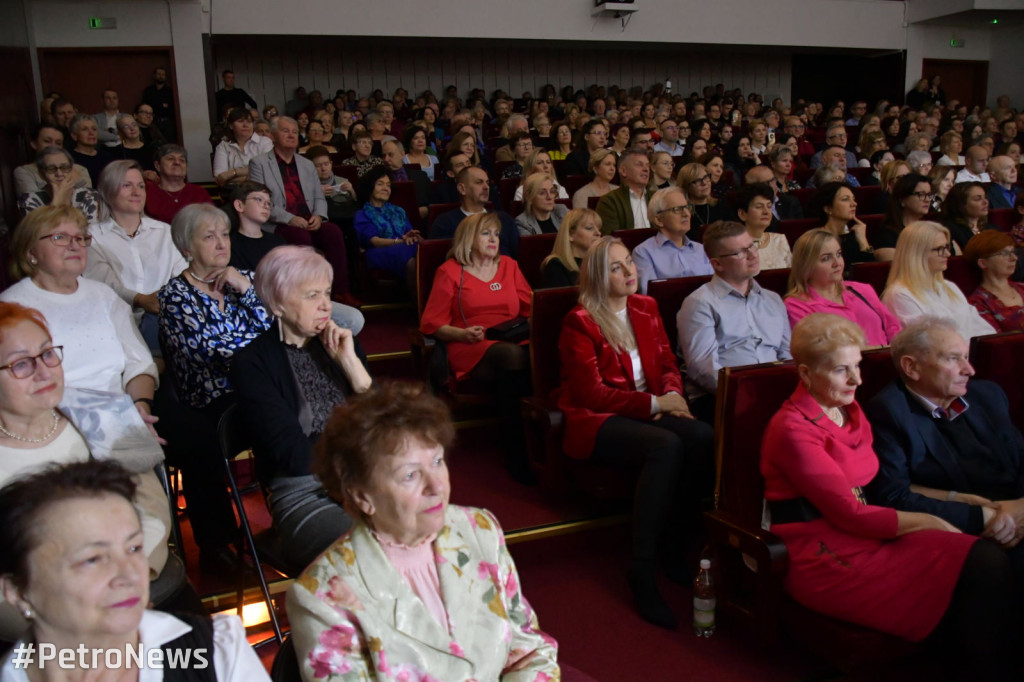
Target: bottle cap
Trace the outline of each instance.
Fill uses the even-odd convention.
[[[711,565],[711,563],[709,559],[701,559],[700,562],[700,567],[702,570],[706,570],[710,569]]]

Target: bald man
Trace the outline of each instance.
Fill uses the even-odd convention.
[[[956,183],[966,182],[971,181],[976,182],[987,183],[991,182],[988,172],[986,172],[990,156],[990,152],[982,146],[975,145],[968,148],[965,153],[965,167],[959,171],[955,178]]]
[[[1004,155],[995,157],[990,160],[988,166],[988,173],[991,179],[991,184],[986,191],[989,202],[990,209],[1001,209],[1014,207],[1019,189],[1014,186],[1018,178],[1018,167],[1012,158]]]

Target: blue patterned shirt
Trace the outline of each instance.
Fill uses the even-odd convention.
[[[273,322],[273,316],[265,309],[252,286],[242,296],[230,289],[226,290],[223,312],[216,300],[192,286],[183,275],[173,278],[159,291],[160,313],[159,320],[161,341],[167,355],[166,359],[174,373],[182,401],[199,410],[218,398],[233,391],[228,378],[230,361],[234,353],[243,348],[269,328]],[[253,272],[241,269],[240,273],[252,281]]]

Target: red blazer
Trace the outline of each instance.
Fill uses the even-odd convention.
[[[564,413],[564,450],[569,456],[584,459],[591,456],[598,430],[607,418],[617,415],[643,420],[651,418],[651,397],[674,391],[683,395],[683,385],[677,361],[670,347],[655,299],[646,296],[634,295],[628,298],[627,309],[637,342],[637,348],[647,385],[647,392],[636,391],[629,352],[616,353],[605,339],[600,328],[585,309],[578,305],[564,318],[559,345],[561,369],[561,387],[554,392],[553,400]]]

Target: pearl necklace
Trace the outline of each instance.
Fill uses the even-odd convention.
[[[0,422],[0,432],[12,439],[28,443],[41,443],[49,440],[55,433],[60,422],[60,414],[55,410],[51,410],[53,418],[53,424],[49,431],[41,438],[36,439],[20,436],[9,431]]]
[[[207,279],[203,279],[197,276],[191,268],[185,270],[191,277],[197,281],[206,284],[214,283],[219,275],[214,276],[213,278]]]

